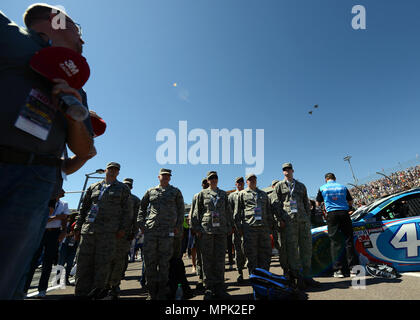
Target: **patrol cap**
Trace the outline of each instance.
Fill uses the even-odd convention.
[[[275,186],[278,182],[279,184],[279,180],[273,180],[271,184],[271,186]]]
[[[106,169],[113,167],[115,167],[119,169],[120,171],[120,167],[121,167],[119,163],[113,162],[111,162],[107,164]]]
[[[258,177],[254,174],[252,173],[247,175],[246,176],[246,181],[251,180],[249,179],[253,177],[257,178]]]
[[[26,10],[23,16],[23,19],[26,27],[29,27],[28,26],[32,20],[40,18],[39,14],[40,10],[45,9],[51,9],[51,13],[61,13],[63,14],[72,21],[74,21],[67,13],[64,9],[65,8],[61,7],[50,5],[46,3],[36,3],[31,5],[26,9]]]
[[[282,168],[283,170],[288,169],[288,168],[293,169],[293,167],[291,163],[284,163],[282,166]]]
[[[163,169],[160,169],[159,175],[168,175],[172,176],[172,171],[170,169],[166,169],[162,168]]]
[[[213,177],[218,178],[217,172],[215,171],[211,171],[207,173],[207,179],[209,179]]]
[[[241,181],[244,181],[244,178],[242,177],[237,177],[235,180],[236,184],[237,183]]]
[[[129,178],[125,178],[123,181],[123,183],[133,185],[133,179]]]

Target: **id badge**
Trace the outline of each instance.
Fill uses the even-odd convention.
[[[51,130],[55,113],[55,109],[52,104],[49,98],[36,89],[32,89],[27,97],[24,107],[23,105],[15,123],[15,127],[41,140],[46,141]]]
[[[217,212],[213,211],[211,212],[212,222],[212,226],[215,227],[220,227],[220,214]]]
[[[297,203],[295,200],[290,200],[290,203],[291,213],[296,213],[298,212]]]
[[[169,237],[174,237],[174,232],[170,232],[169,235]]]
[[[261,207],[258,207],[254,208],[254,217],[256,221],[261,221],[262,219],[262,212]]]
[[[90,213],[88,218],[88,222],[91,223],[95,221],[98,211],[99,210],[98,205],[93,205],[90,211]]]

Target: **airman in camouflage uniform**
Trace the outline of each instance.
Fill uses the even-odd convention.
[[[256,187],[257,178],[255,174],[250,174],[246,176],[246,180],[248,187],[240,192],[237,198],[237,203],[235,207],[234,217],[235,225],[239,232],[243,235],[244,241],[244,251],[248,261],[248,269],[250,274],[257,268],[261,268],[269,271],[272,251],[271,246],[271,240],[270,235],[273,229],[274,225],[273,215],[269,198],[265,192]]]
[[[199,193],[196,193],[193,197],[189,214],[190,228],[194,238],[196,253],[196,272],[198,276],[198,280],[196,288],[199,291],[204,289],[203,278],[202,258],[201,253],[199,242],[200,239],[194,231],[193,232],[191,218],[194,211],[196,200],[198,196]],[[203,190],[208,188],[208,182],[206,178],[202,178],[202,188]]]
[[[110,272],[111,262],[116,249],[117,240],[125,236],[125,233],[132,220],[132,206],[130,201],[128,201],[130,194],[128,187],[116,179],[119,173],[120,167],[118,163],[112,162],[107,165],[105,180],[93,184],[88,188],[84,197],[74,230],[77,239],[81,236],[80,242],[77,253],[77,260],[76,283],[75,294],[80,297],[87,296],[95,299],[99,299],[105,297],[107,293],[106,287]]]
[[[243,241],[242,236],[235,226],[234,231],[234,244],[236,260],[237,270],[239,274],[237,281],[239,283],[243,282],[243,271],[245,264],[246,260],[244,252]],[[239,193],[244,189],[244,181],[243,177],[236,177],[235,183],[237,190],[229,194],[228,201],[231,209],[232,215],[235,211],[235,207]]]
[[[282,218],[277,215],[277,212],[285,213],[284,210],[279,211],[274,210],[274,208],[278,208],[277,197],[275,192],[275,188],[279,181],[280,180],[272,180],[272,191],[268,194],[270,201],[272,207],[274,212],[274,223],[275,227],[273,231],[273,235],[274,245],[277,250],[278,250],[279,258],[280,265],[283,270],[284,275],[289,275],[289,270],[287,262],[286,241],[285,222]]]
[[[226,192],[217,188],[218,178],[216,171],[212,171],[207,174],[207,179],[209,182],[209,188],[201,191],[196,198],[195,205],[191,220],[192,229],[198,236],[200,245],[204,278],[205,291],[204,300],[215,299],[229,299],[230,295],[225,292],[224,282],[225,262],[227,235],[232,229],[232,214],[228,202],[228,198]]]
[[[134,194],[130,194],[129,200],[133,208],[133,213],[131,223],[129,224],[124,237],[117,240],[115,254],[112,260],[111,265],[111,270],[109,279],[108,283],[109,291],[109,296],[115,299],[118,298],[119,293],[120,289],[119,286],[121,281],[124,276],[125,271],[128,265],[128,255],[130,247],[131,242],[138,230],[137,215],[140,205],[140,199],[136,196]],[[127,178],[122,181],[131,191],[133,187],[133,179]]]
[[[161,169],[158,178],[161,184],[148,190],[142,199],[138,216],[138,222],[144,233],[144,246],[143,250],[146,273],[146,284],[149,294],[148,299],[153,299],[165,300],[169,292],[168,288],[169,272],[169,262],[173,254],[175,233],[182,232],[182,228],[185,210],[183,197],[181,191],[177,188],[169,184],[171,176],[171,170],[167,169]],[[150,204],[150,211],[147,210]]]
[[[310,208],[310,204],[305,185],[293,178],[294,169],[291,163],[285,163],[283,166],[283,172],[286,178],[275,186],[275,195],[277,198],[278,210],[283,211],[280,215],[285,221],[286,244],[287,258],[290,270],[290,280],[297,281],[298,288],[303,289],[308,285],[313,286],[319,284],[310,277],[311,269],[312,247],[311,226],[310,219],[311,215]]]

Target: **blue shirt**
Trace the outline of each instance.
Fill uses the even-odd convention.
[[[353,200],[347,188],[344,186],[330,179],[327,183],[320,187],[316,200],[319,202],[325,202],[325,207],[327,212],[338,211],[345,210],[345,211],[349,210],[348,200],[349,201]]]

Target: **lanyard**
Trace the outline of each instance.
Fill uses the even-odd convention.
[[[293,180],[291,187],[288,181],[287,184],[289,188],[290,196],[290,198],[293,198],[293,192],[295,188],[295,180]]]
[[[215,209],[220,198],[218,194],[215,196],[211,195],[211,200],[213,203]]]
[[[112,184],[107,185],[104,182],[101,186],[101,189],[100,194],[98,198],[98,201],[102,199],[101,198],[103,197],[103,195],[106,191],[111,185]],[[106,187],[104,186],[106,185]]]

